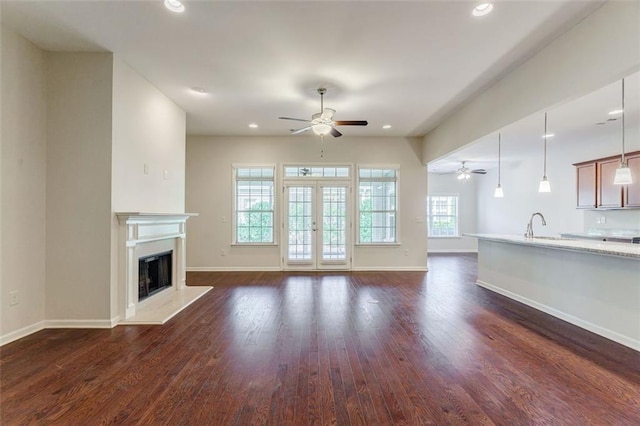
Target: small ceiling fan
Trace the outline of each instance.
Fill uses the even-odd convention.
[[[465,165],[466,161],[462,161],[462,166],[457,171],[457,179],[460,180],[464,181],[468,180],[471,176],[472,172],[474,174],[485,174],[488,172],[484,169],[476,169],[472,170],[466,167]]]
[[[278,117],[279,119],[299,121],[310,123],[306,126],[299,129],[292,129],[291,134],[293,135],[302,133],[311,129],[316,134],[320,136],[324,136],[330,133],[333,137],[339,137],[343,134],[334,127],[347,125],[358,126],[367,126],[368,122],[364,120],[346,120],[334,121],[333,116],[336,111],[330,108],[324,108],[323,97],[327,90],[324,88],[318,88],[317,91],[321,97],[321,107],[320,112],[313,114],[311,120],[286,117]]]

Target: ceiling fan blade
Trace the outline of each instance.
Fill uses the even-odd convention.
[[[474,169],[476,170],[471,170],[471,173],[478,174],[487,174],[487,171],[484,169]]]
[[[321,118],[330,120],[332,118],[336,111],[334,109],[328,108],[326,108],[322,111]]]
[[[331,135],[337,138],[338,137],[342,136],[342,133],[340,132],[336,129],[332,127],[331,131]]]
[[[342,125],[362,126],[367,126],[368,124],[369,123],[365,120],[342,120],[340,121],[335,121],[334,123],[339,126]]]
[[[304,119],[295,118],[285,117],[278,117],[279,119],[292,120],[306,122],[310,122],[310,120]]]
[[[292,128],[291,135],[299,134],[304,132],[312,128],[312,126],[308,126],[300,129],[295,130],[293,129]]]

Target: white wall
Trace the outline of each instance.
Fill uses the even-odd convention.
[[[1,235],[0,336],[3,337],[43,321],[45,305],[45,263],[46,137],[46,81],[43,52],[31,43],[6,28],[2,28],[0,37],[1,47],[1,136]],[[10,291],[18,291],[19,305],[9,306],[9,295]]]
[[[464,183],[458,180],[455,173],[449,174],[442,174],[428,173],[428,195],[458,195],[459,220],[458,224],[460,236],[464,233],[476,233],[477,227],[477,183],[487,177],[481,175],[473,174],[470,180]],[[444,252],[477,252],[477,239],[463,236],[454,238],[428,238],[428,250],[431,253]]]
[[[199,213],[198,217],[190,219],[187,226],[187,268],[222,269],[269,269],[280,268],[280,247],[231,247],[233,206],[232,191],[232,163],[300,163],[304,164],[319,163],[400,164],[399,208],[400,212],[400,240],[403,245],[396,247],[355,247],[353,268],[379,269],[386,268],[409,269],[426,267],[426,226],[425,222],[426,170],[420,161],[420,143],[419,139],[395,138],[350,138],[346,136],[325,141],[324,158],[320,157],[320,139],[315,137],[221,137],[189,136],[187,140],[187,160],[186,201],[187,211]],[[226,250],[227,256],[220,255],[222,250]],[[406,248],[408,255],[403,255]]]
[[[69,53],[47,52],[48,79],[47,116],[47,250],[46,318],[51,321],[95,320],[108,322],[110,318],[110,272],[111,200],[112,80],[113,58],[109,53]]]
[[[424,138],[423,160],[425,164],[524,117],[591,92],[632,73],[640,68],[640,1],[612,1],[607,3],[477,97],[451,115]]]
[[[111,210],[112,215],[111,246],[111,319],[118,315],[118,280],[123,278],[118,275],[118,252],[122,243],[119,239],[119,224],[115,212],[176,213],[184,213],[185,199],[185,169],[186,113],[118,57],[113,58],[113,98],[112,111],[113,115]]]
[[[535,212],[542,212],[546,219],[547,226],[543,228],[538,217],[534,219],[534,235],[556,235],[560,233],[582,232],[591,227],[592,218],[585,222],[585,218],[596,214],[580,209],[576,209],[576,175],[574,163],[615,155],[619,152],[619,140],[586,138],[580,142],[581,149],[570,148],[559,139],[549,139],[547,173],[552,189],[552,193],[538,193],[538,185],[543,173],[543,151],[541,146],[538,154],[524,158],[515,163],[503,164],[501,180],[505,195],[502,199],[493,197],[493,192],[497,181],[496,170],[490,170],[478,187],[478,233],[524,234],[530,215]],[[625,227],[633,227],[633,223],[638,223],[639,210],[618,211],[598,210],[596,216],[608,216],[615,217],[618,223],[626,223]],[[631,137],[627,142],[627,152],[640,150],[640,137]],[[511,156],[508,141],[503,140],[503,155]],[[638,128],[629,133],[636,136]],[[539,144],[539,139],[531,142]],[[639,225],[633,229],[640,229]]]

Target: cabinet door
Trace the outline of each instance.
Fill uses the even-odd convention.
[[[577,208],[596,208],[596,162],[593,163],[576,166],[577,178]]]
[[[632,184],[624,186],[624,207],[640,207],[640,153],[626,157],[627,163],[631,170],[632,178]]]
[[[615,172],[620,163],[620,158],[598,161],[598,186],[597,207],[613,208],[618,207],[622,207],[623,195],[623,188],[619,185],[614,185]]]

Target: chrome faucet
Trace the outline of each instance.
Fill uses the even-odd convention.
[[[541,217],[543,227],[544,226],[546,226],[546,222],[544,217],[541,212],[537,212],[533,214],[532,214],[528,223],[527,228],[525,234],[524,233],[525,238],[533,238],[533,231],[532,224],[533,218],[537,215]]]

